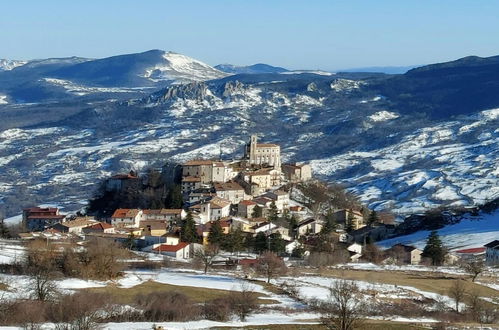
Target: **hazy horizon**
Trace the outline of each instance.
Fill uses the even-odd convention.
[[[139,3],[134,1],[88,1],[83,4],[70,2],[21,0],[14,3],[4,4],[2,9],[5,14],[0,21],[0,58],[26,60],[42,58],[78,56],[92,58],[100,58],[155,49],[178,52],[212,65],[223,64],[247,65],[262,63],[293,69],[318,69],[332,71],[349,68],[410,66],[448,61],[471,55],[486,57],[498,54],[498,36],[493,32],[499,30],[499,21],[495,19],[499,4],[492,1],[449,1],[408,3],[390,0],[380,2],[356,1],[347,2],[318,0],[308,3],[297,1],[199,1],[169,2],[153,0]]]

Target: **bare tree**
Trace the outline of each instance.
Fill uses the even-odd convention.
[[[235,314],[239,317],[240,321],[244,322],[249,315],[258,307],[257,300],[255,293],[251,290],[247,282],[242,282],[241,284],[240,291],[231,293],[229,297],[230,302],[233,310]]]
[[[449,295],[455,302],[455,309],[458,314],[460,312],[459,308],[459,304],[463,301],[466,294],[466,290],[465,288],[464,281],[459,279],[456,279],[453,283],[449,290]]]
[[[201,249],[197,249],[194,254],[194,259],[199,262],[203,264],[204,268],[204,273],[207,274],[208,269],[212,266],[216,258],[219,254],[219,250],[217,246],[213,245],[210,245],[206,246]]]
[[[35,240],[27,246],[24,262],[24,266],[27,274],[31,276],[28,286],[28,290],[30,291],[33,298],[40,301],[44,301],[49,299],[56,294],[56,286],[54,282],[56,275],[57,266],[56,262],[57,258],[57,250],[53,244],[42,240]]]
[[[287,272],[287,268],[283,260],[274,253],[270,251],[265,251],[259,259],[257,265],[256,271],[260,274],[266,276],[267,280],[267,283],[270,283],[270,280],[286,273]]]
[[[481,260],[471,260],[469,261],[465,261],[461,264],[461,268],[468,273],[470,273],[472,277],[472,282],[474,282],[479,275],[483,272],[484,272],[486,268],[484,262]]]
[[[323,325],[328,329],[341,330],[352,330],[357,328],[361,322],[362,313],[365,309],[365,304],[360,296],[360,291],[357,285],[353,281],[339,280],[330,288],[330,295],[328,301],[320,305],[320,311],[322,312],[322,316],[321,320]]]

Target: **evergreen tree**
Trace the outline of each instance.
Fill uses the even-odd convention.
[[[254,249],[255,253],[261,253],[266,250],[267,250],[267,239],[266,235],[262,232],[259,232],[256,236],[254,242]]]
[[[168,208],[178,208],[176,209],[182,208],[183,204],[183,199],[181,191],[181,186],[177,184],[174,185],[174,186],[169,189],[166,198],[165,202],[165,206]]]
[[[7,226],[5,225],[4,220],[5,219],[0,219],[0,237],[3,238],[9,238],[10,236],[10,234]]]
[[[276,205],[274,201],[271,202],[269,209],[269,213],[267,219],[269,222],[274,223],[278,220],[278,210]]]
[[[221,246],[222,243],[224,239],[225,234],[224,236],[223,230],[219,221],[215,221],[211,226],[209,231],[208,238],[208,242],[212,245]]]
[[[325,217],[325,221],[324,225],[321,229],[321,234],[328,234],[335,230],[337,225],[336,226],[336,221],[333,213],[331,209],[329,209]]]
[[[181,226],[181,239],[183,242],[194,243],[192,242],[197,242],[198,240],[195,223],[192,215],[191,211],[188,211],[186,218],[182,221]]]
[[[262,217],[263,213],[263,212],[262,208],[258,205],[256,205],[253,209],[251,216],[251,218],[258,218]]]
[[[277,233],[274,233],[269,236],[270,242],[270,249],[271,251],[276,253],[277,254],[281,254],[285,252],[285,244],[286,244],[284,240],[279,232],[275,232]]]
[[[369,215],[367,222],[368,226],[371,226],[377,222],[379,222],[379,218],[376,211],[374,210],[372,210]]]
[[[437,266],[442,265],[445,259],[446,254],[446,250],[439,236],[437,231],[433,230],[429,235],[427,239],[427,243],[423,251],[422,257],[431,258],[432,265]]]
[[[289,229],[292,237],[295,238],[296,238],[297,234],[297,230],[296,229],[298,224],[298,220],[295,214],[293,214],[289,219]]]

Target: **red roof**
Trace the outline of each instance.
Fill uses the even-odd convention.
[[[254,205],[258,204],[250,200],[243,200],[239,202],[241,203],[240,204],[248,206],[250,205]]]
[[[456,253],[465,254],[471,254],[484,253],[486,249],[485,247],[477,247],[479,248],[474,248],[464,249],[456,251],[455,251]]]
[[[140,210],[136,209],[116,209],[112,216],[112,218],[131,218],[136,217]]]
[[[87,228],[97,230],[103,230],[111,228],[113,228],[113,226],[107,223],[103,222],[99,222],[99,223],[93,225]]]
[[[155,248],[153,248],[153,251],[168,252],[176,252],[188,246],[189,244],[185,242],[182,242],[176,245],[170,245],[162,244]]]

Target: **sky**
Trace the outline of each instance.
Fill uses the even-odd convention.
[[[399,66],[416,65],[447,61],[470,55],[490,56],[499,54],[499,1],[493,0],[430,0],[303,0],[198,0],[98,0],[75,1],[61,0],[2,0],[0,4],[0,58],[23,59],[76,56],[97,58],[156,49],[173,51],[187,55],[212,65],[227,63],[242,65],[265,63],[293,69],[316,69],[331,70],[375,66]]]

